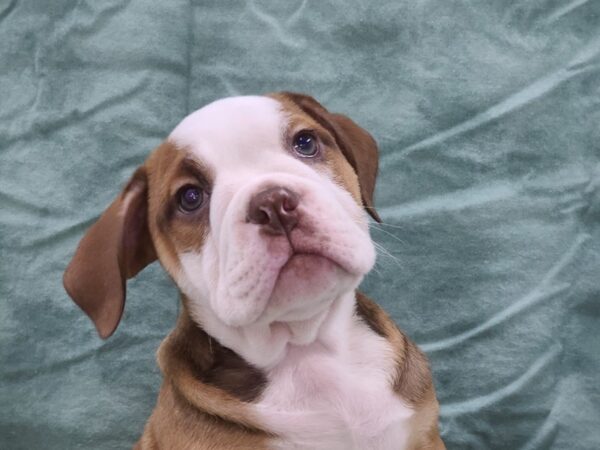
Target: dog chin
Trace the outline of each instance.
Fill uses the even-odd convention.
[[[320,313],[325,309],[338,297],[343,293],[354,288],[358,280],[338,264],[329,258],[321,255],[299,253],[292,256],[280,271],[263,317],[269,320],[286,321],[300,321],[309,319]]]

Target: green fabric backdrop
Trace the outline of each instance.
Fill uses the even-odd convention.
[[[62,272],[83,233],[116,194],[135,168],[188,112],[223,96],[293,90],[312,94],[331,109],[349,114],[377,137],[382,155],[376,203],[387,225],[373,227],[373,236],[393,257],[381,254],[376,270],[365,281],[364,290],[380,302],[429,355],[440,401],[442,433],[450,449],[598,449],[600,440],[600,2],[580,0],[480,1],[432,0],[385,2],[280,1],[2,0],[0,12],[0,449],[117,449],[129,447],[139,435],[154,403],[161,378],[154,359],[155,349],[174,324],[178,308],[177,291],[155,263],[130,284],[124,319],[114,337],[102,343],[87,318],[70,301],[60,285]]]

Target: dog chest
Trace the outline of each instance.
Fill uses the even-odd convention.
[[[409,425],[413,412],[392,390],[390,380],[393,363],[386,341],[372,336],[343,352],[332,352],[317,344],[290,350],[284,361],[269,373],[269,384],[256,408],[266,427],[281,438],[274,444],[274,448],[347,450],[352,449],[403,449],[408,441]]]

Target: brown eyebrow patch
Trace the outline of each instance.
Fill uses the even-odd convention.
[[[200,161],[195,158],[188,152],[184,150],[176,150],[176,154],[170,153],[170,163],[164,169],[165,176],[161,188],[158,193],[162,207],[159,211],[157,217],[157,225],[162,231],[166,230],[173,219],[177,211],[177,205],[174,198],[179,189],[188,184],[197,185],[206,192],[211,193],[214,177],[213,171]]]
[[[212,171],[207,168],[204,164],[188,154],[180,161],[179,166],[179,171],[189,176],[196,178],[201,186],[206,189],[212,187],[214,180],[214,176]]]
[[[164,229],[173,218],[178,208],[175,203],[174,199],[180,189],[187,185],[197,185],[204,191],[210,194],[212,187],[212,173],[200,162],[188,155],[182,158],[174,169],[169,178],[169,184],[166,190],[168,196],[161,201],[166,205],[162,212],[161,228]]]
[[[283,136],[285,142],[290,142],[297,133],[301,131],[309,131],[313,133],[318,137],[322,144],[328,147],[332,147],[336,145],[335,140],[328,130],[308,116],[300,112],[296,114],[290,114],[288,118],[288,123]]]
[[[321,123],[313,118],[292,101],[288,99],[285,95],[276,94],[267,95],[279,102],[287,117],[287,125],[283,135],[284,142],[289,142],[293,138],[294,134],[302,130],[309,130],[315,133],[326,147],[332,147],[337,145],[334,137],[328,129]]]

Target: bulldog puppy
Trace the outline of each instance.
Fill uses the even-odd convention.
[[[291,92],[262,96],[233,97],[217,101],[187,116],[134,174],[123,191],[84,236],[63,278],[66,291],[93,321],[102,339],[115,331],[124,309],[126,281],[157,258],[181,291],[183,307],[175,329],[160,346],[157,359],[165,378],[157,402],[136,449],[382,449],[444,449],[438,430],[438,406],[426,358],[379,306],[355,290],[375,262],[375,250],[369,234],[367,213],[379,220],[372,203],[379,153],[372,137],[346,116],[331,113],[310,97]]]

